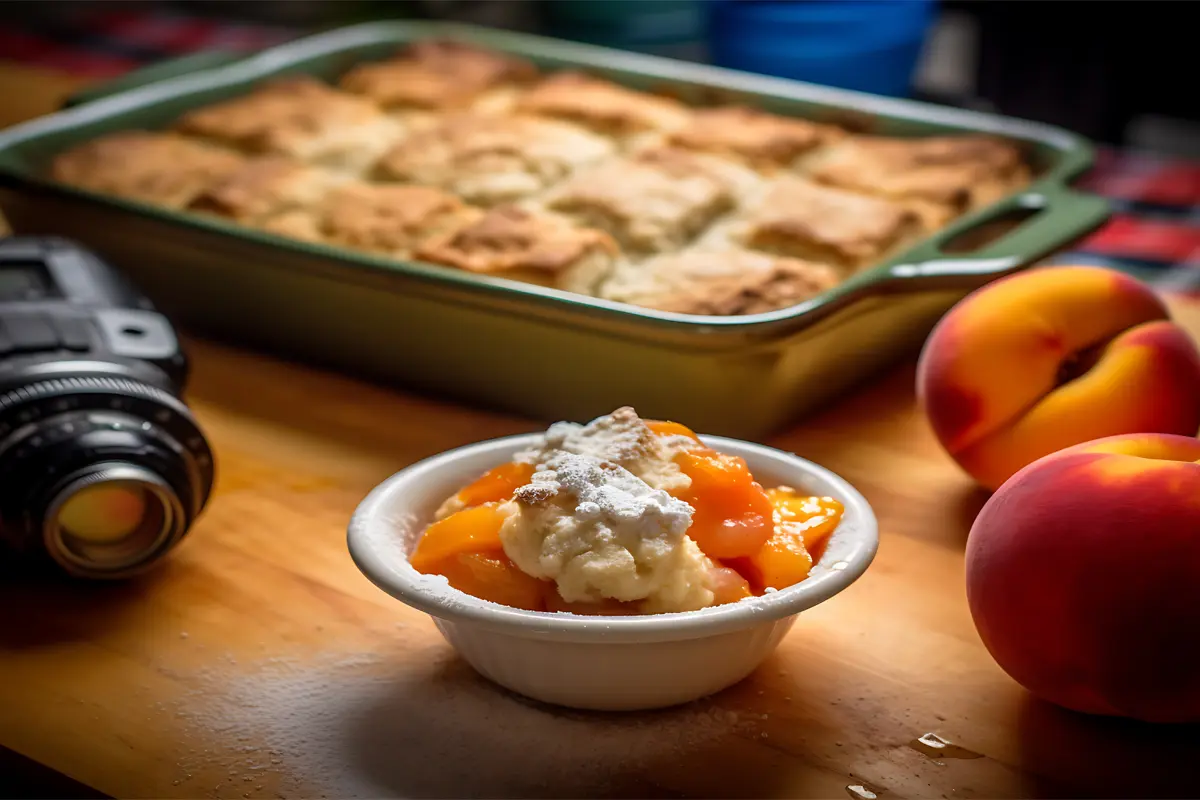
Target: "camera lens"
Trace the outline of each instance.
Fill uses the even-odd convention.
[[[156,559],[183,534],[184,515],[178,499],[171,488],[156,475],[132,464],[110,463],[96,466],[83,475],[70,480],[52,499],[45,515],[44,532],[49,549],[83,569],[125,570]]]
[[[144,526],[148,509],[146,492],[141,487],[124,485],[91,485],[76,489],[72,487],[51,518],[54,523],[60,527],[64,536],[81,542],[102,545],[121,541]]]
[[[37,380],[0,396],[0,535],[19,551],[39,552],[73,575],[96,578],[128,577],[153,565],[181,540],[206,503],[213,483],[213,463],[208,444],[187,407],[172,394],[146,382],[126,376],[88,375]]]

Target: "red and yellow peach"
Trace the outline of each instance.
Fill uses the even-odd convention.
[[[1105,438],[1053,453],[1020,470],[988,500],[972,527],[966,550],[966,574],[969,606],[981,639],[1000,666],[1032,693],[1058,705],[1088,713],[1124,716],[1152,722],[1200,721],[1200,668],[1195,659],[1200,636],[1200,441],[1192,437],[1140,434]]]
[[[1024,466],[1056,450],[1106,436],[1143,432],[1195,435],[1200,427],[1200,353],[1186,331],[1171,322],[1163,302],[1144,284],[1115,270],[1086,266],[1061,266],[1035,269],[996,281],[965,298],[940,321],[923,348],[918,367],[917,395],[940,442],[953,458],[982,485],[993,490]]]

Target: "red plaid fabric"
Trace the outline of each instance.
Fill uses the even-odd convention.
[[[111,41],[130,42],[142,48],[176,54],[181,54],[210,49],[256,50],[282,42],[294,35],[290,32],[261,26],[230,24],[210,19],[204,19],[171,14],[124,11],[98,13],[90,16],[89,26]]]
[[[1112,267],[1129,273],[1155,286],[1164,293],[1200,297],[1200,163],[1148,154],[1106,149],[1099,151],[1096,166],[1077,183],[1078,187],[1109,198],[1115,207],[1115,214],[1102,228],[1051,259],[1048,263],[1083,263]]]
[[[1107,254],[1116,257],[1129,257],[1161,262],[1165,264],[1191,264],[1200,265],[1200,227],[1185,221],[1177,222],[1148,219],[1126,214],[1120,214],[1113,217],[1101,230],[1084,240],[1080,245],[1081,249]]]
[[[93,78],[109,78],[118,76],[142,65],[138,60],[110,53],[80,50],[36,34],[0,27],[0,52],[4,59]]]
[[[256,50],[286,41],[296,35],[294,31],[258,25],[234,24],[153,9],[116,11],[85,9],[68,20],[58,20],[53,24],[32,22],[25,27],[0,24],[0,58],[95,79],[111,78],[155,61],[212,49],[240,52]]]
[[[1200,163],[1176,160],[1150,155],[1104,150],[1099,153],[1096,165],[1080,183],[1079,187],[1113,198],[1133,202],[1188,209],[1200,208]]]

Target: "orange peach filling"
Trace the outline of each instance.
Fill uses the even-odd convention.
[[[814,562],[829,536],[839,523],[843,512],[841,504],[831,498],[802,496],[787,488],[776,488],[767,492],[776,514],[776,522],[770,539],[753,555],[726,562],[747,578],[755,591],[760,594],[768,588],[783,589],[806,579]]]
[[[844,510],[841,503],[830,497],[820,497],[804,496],[787,487],[778,487],[767,491],[777,515],[779,523],[778,528],[786,530],[789,535],[799,537],[806,549],[818,560],[826,542],[841,520]]]
[[[727,567],[718,567],[713,569],[710,577],[712,590],[714,594],[714,605],[719,605],[731,603],[753,596],[750,584],[744,576],[734,569]]]
[[[436,572],[444,576],[455,589],[482,599],[511,607],[535,611],[544,610],[544,581],[532,577],[523,572],[502,553],[464,553],[441,562]]]
[[[743,459],[718,453],[698,451],[684,451],[675,458],[681,469],[691,480],[691,486],[677,496],[695,509],[688,534],[707,556],[717,559],[734,558],[753,555],[771,538],[773,507],[763,488],[755,481]]]
[[[714,564],[708,576],[715,606],[763,594],[768,589],[782,589],[805,580],[843,514],[843,506],[832,498],[803,495],[787,487],[765,489],[757,482],[743,459],[699,445],[675,454],[674,461],[692,484],[675,495],[695,509],[687,534]],[[534,469],[530,465],[513,462],[492,469],[456,493],[464,508],[428,526],[409,560],[420,573],[444,575],[454,588],[486,600],[521,609],[605,616],[641,614],[640,603],[606,599],[596,602],[566,602],[553,581],[537,579],[521,571],[506,555],[499,535],[504,518],[498,507],[532,479]],[[685,436],[700,442],[693,431],[671,421],[646,421],[647,428],[659,436]]]
[[[503,553],[503,548],[498,534],[504,519],[499,512],[497,503],[488,503],[476,507],[464,509],[432,524],[425,530],[410,558],[411,565],[420,572],[436,572],[441,563],[452,557],[465,553]]]
[[[645,423],[647,428],[656,435],[665,436],[683,436],[699,442],[698,436],[689,428],[679,423],[670,421],[646,420]]]
[[[502,502],[510,499],[518,488],[530,482],[534,472],[533,465],[511,462],[494,468],[458,492],[457,497],[467,508],[491,502]]]
[[[504,605],[531,610],[543,610],[543,582],[520,571],[504,553],[499,534],[503,516],[498,512],[498,502],[488,502],[455,513],[429,526],[423,534],[410,558],[410,563],[419,573],[443,575],[454,588],[477,597]]]

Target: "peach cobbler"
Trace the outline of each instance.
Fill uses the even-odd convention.
[[[433,523],[423,530],[409,559],[420,573],[443,576],[455,589],[492,602],[527,610],[596,615],[631,615],[691,611],[786,588],[805,580],[843,514],[839,501],[784,486],[763,488],[743,460],[708,447],[691,430],[675,422],[642,420],[632,408],[624,407],[584,425],[564,422],[550,426],[538,443],[469,482],[441,504]]]
[[[280,244],[297,242],[431,268],[520,287],[556,290],[624,306],[680,314],[729,317],[798,308],[859,273],[890,262],[949,223],[1031,183],[1031,167],[1018,144],[992,135],[956,132],[912,138],[856,133],[829,120],[781,114],[726,94],[696,103],[695,86],[630,76],[629,86],[602,71],[566,67],[450,37],[426,37],[334,67],[338,74],[262,78],[185,111],[156,131],[114,131],[74,146],[51,158],[50,177],[77,188],[270,235]]]

